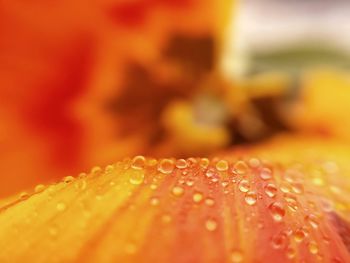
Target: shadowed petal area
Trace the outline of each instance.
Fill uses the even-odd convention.
[[[307,168],[320,169],[319,165],[313,162],[288,164],[276,162],[268,162],[260,158],[250,157],[243,151],[224,159],[191,158],[187,159],[154,159],[138,156],[118,162],[103,169],[95,166],[89,174],[82,173],[77,178],[65,177],[60,183],[48,186],[38,185],[33,193],[22,193],[17,201],[3,203],[0,214],[0,247],[0,262],[189,262],[350,262],[348,247],[348,224],[336,209],[325,205],[321,196],[303,181],[310,174],[297,172]]]

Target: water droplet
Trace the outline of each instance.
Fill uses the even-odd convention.
[[[238,187],[240,191],[245,193],[249,191],[250,186],[248,181],[244,179],[240,181],[238,185]]]
[[[199,192],[197,192],[193,194],[193,201],[196,203],[200,203],[203,199],[203,194]]]
[[[292,259],[295,258],[296,254],[296,252],[294,248],[292,247],[288,247],[286,251],[286,255],[288,259]]]
[[[306,216],[305,217],[305,221],[315,229],[317,229],[319,225],[319,221],[317,217],[318,216],[313,215],[315,214],[310,214]]]
[[[225,181],[227,180],[223,181],[222,180],[221,184],[223,187],[227,187],[229,185],[229,181]]]
[[[288,193],[284,195],[284,199],[286,200],[287,204],[288,207],[291,211],[296,212],[299,206],[299,205],[295,196],[291,194],[288,194]]]
[[[272,247],[275,249],[279,249],[283,248],[286,244],[287,242],[287,238],[286,234],[282,233],[280,233],[272,237],[271,242]]]
[[[272,178],[272,173],[271,169],[267,168],[262,168],[260,172],[260,177],[264,180],[268,180]]]
[[[75,187],[79,190],[85,190],[87,186],[87,183],[85,179],[80,179],[75,182]]]
[[[45,188],[46,187],[42,184],[39,184],[35,186],[34,191],[35,193],[39,193],[43,191]]]
[[[300,183],[292,183],[292,188],[293,192],[297,194],[300,194],[304,193],[304,188],[302,184]]]
[[[109,173],[113,172],[114,168],[114,166],[112,165],[107,165],[105,168],[105,172],[108,173]]]
[[[306,234],[303,229],[298,229],[293,232],[294,240],[299,243],[303,241],[306,236]]]
[[[208,167],[210,162],[209,159],[205,158],[201,158],[199,162],[199,164],[203,169],[204,167],[204,169]]]
[[[187,180],[186,181],[186,185],[190,187],[194,185],[194,181],[190,179],[189,179]]]
[[[172,221],[172,217],[170,215],[166,214],[164,214],[161,218],[162,222],[166,224],[171,222]]]
[[[238,263],[243,262],[243,253],[239,250],[235,250],[237,249],[233,250],[232,249],[231,256],[231,262],[234,263]]]
[[[174,161],[170,159],[162,159],[159,164],[158,169],[161,173],[166,174],[171,174],[173,171],[175,167]]]
[[[250,167],[254,168],[258,168],[259,167],[261,163],[259,159],[255,158],[251,158],[248,162]]]
[[[247,192],[245,196],[245,201],[247,204],[252,206],[252,205],[256,204],[257,200],[257,194],[255,192],[249,191],[251,192]]]
[[[78,177],[79,178],[84,178],[88,175],[84,172],[83,172],[79,174]]]
[[[146,160],[146,164],[151,167],[156,166],[158,163],[157,159],[153,158],[149,158]]]
[[[141,156],[136,156],[132,159],[131,166],[132,168],[137,170],[141,170],[145,167],[146,159],[145,157],[140,155]]]
[[[217,162],[216,165],[215,164],[217,170],[220,171],[227,171],[228,169],[228,162],[225,160],[221,160]]]
[[[212,198],[206,198],[205,200],[205,204],[208,206],[214,206],[215,202]]]
[[[153,182],[150,186],[150,188],[153,190],[155,190],[159,187],[155,184]]]
[[[160,201],[157,197],[152,197],[150,200],[150,204],[153,206],[155,206],[159,205]]]
[[[235,163],[232,168],[232,170],[233,172],[238,174],[241,175],[246,174],[248,171],[248,167],[246,163],[244,161],[240,160],[236,162]]]
[[[75,178],[72,176],[67,176],[65,177],[61,180],[65,183],[72,183],[70,182],[74,181]]]
[[[285,214],[285,210],[283,206],[280,202],[273,202],[268,208],[273,218],[276,222],[281,222]]]
[[[212,231],[211,232],[216,230],[217,228],[217,222],[213,219],[208,219],[207,221],[206,219],[205,226],[208,231]]]
[[[59,202],[58,204],[57,202],[56,209],[61,212],[65,210],[66,210],[66,204],[62,202]]]
[[[176,162],[176,167],[179,169],[183,169],[187,167],[188,165],[186,160],[184,159],[178,159]]]
[[[26,192],[21,192],[19,195],[19,199],[22,200],[28,199],[29,198],[29,194]]]
[[[172,188],[172,191],[173,195],[177,196],[178,197],[183,195],[184,193],[184,188],[183,188],[179,186],[176,186]]]
[[[278,190],[276,186],[274,184],[271,183],[267,184],[264,188],[264,190],[267,196],[269,196],[271,198],[275,197],[277,193],[277,189]]]
[[[208,169],[205,173],[206,177],[210,178],[214,176],[216,174],[214,170],[210,169]]]
[[[289,184],[290,183],[284,182],[282,182],[280,186],[280,190],[284,193],[288,193],[291,192],[291,188]]]
[[[328,212],[329,212],[333,211],[334,207],[334,205],[332,201],[324,198],[321,198],[321,207],[323,211]]]
[[[319,250],[318,247],[317,243],[313,241],[310,241],[308,245],[309,250],[311,254],[317,254]]]
[[[312,179],[312,183],[317,186],[324,186],[325,184],[325,182],[323,178],[319,177],[315,177]]]
[[[145,175],[143,170],[128,170],[129,178],[129,182],[134,185],[139,185],[143,183]]]
[[[192,157],[188,158],[187,161],[189,166],[193,166],[194,165],[198,163],[196,162],[198,162],[196,158]]]
[[[102,172],[102,168],[98,166],[96,166],[91,169],[91,174],[96,175],[97,175]]]

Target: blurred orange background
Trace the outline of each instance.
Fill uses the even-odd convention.
[[[154,136],[159,136],[158,113],[170,98],[189,96],[192,86],[207,68],[197,70],[188,60],[178,61],[188,53],[197,53],[197,64],[207,63],[207,67],[212,67],[213,56],[207,61],[201,61],[201,51],[196,49],[196,43],[200,43],[202,50],[214,52],[213,36],[218,34],[223,14],[218,20],[218,9],[222,3],[206,0],[152,0],[58,1],[5,1],[0,4],[0,152],[1,181],[0,196],[28,188],[40,182],[50,182],[65,175],[74,175],[97,164],[102,165],[112,162],[119,158],[137,153],[148,153]]]

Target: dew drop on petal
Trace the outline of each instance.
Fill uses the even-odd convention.
[[[186,181],[186,185],[190,187],[194,185],[194,181],[190,179],[189,179],[187,180]]]
[[[268,208],[271,215],[276,222],[280,222],[282,221],[285,214],[285,210],[283,206],[280,202],[272,202],[274,203],[270,204]]]
[[[21,192],[19,195],[19,199],[22,200],[28,199],[29,198],[29,194],[26,192]]]
[[[302,184],[300,183],[292,183],[292,188],[293,192],[297,194],[300,194],[304,193],[304,188]]]
[[[164,214],[163,216],[162,214],[161,221],[166,224],[171,222],[172,221],[172,217],[168,214]]]
[[[196,203],[200,203],[203,199],[203,194],[199,192],[197,192],[193,194],[193,201]]]
[[[204,201],[207,206],[214,206],[215,205],[215,201],[211,198],[206,198],[205,201]]]
[[[192,166],[198,163],[197,159],[193,157],[191,157],[187,159],[188,165],[191,166]]]
[[[306,234],[302,229],[298,229],[293,232],[294,240],[299,243],[303,241],[306,236]]]
[[[298,210],[299,204],[295,196],[291,194],[285,194],[284,197],[285,201],[286,200],[288,208],[293,212],[296,212]]]
[[[262,168],[260,172],[260,177],[264,180],[268,180],[272,178],[272,173],[271,169],[267,168]]]
[[[151,167],[156,166],[158,164],[158,160],[154,158],[149,158],[146,160],[146,164]]]
[[[91,174],[96,175],[98,175],[102,170],[103,169],[99,166],[96,166],[91,169]]]
[[[250,167],[255,168],[259,167],[261,163],[259,159],[255,158],[251,158],[248,162]]]
[[[79,190],[85,190],[87,186],[87,183],[85,179],[80,179],[75,182],[75,187]]]
[[[264,190],[267,196],[269,196],[271,198],[275,197],[277,193],[277,188],[274,184],[271,183],[267,184],[264,188]]]
[[[211,232],[216,230],[217,228],[217,222],[213,219],[207,219],[205,223],[205,226],[208,231],[212,231]]]
[[[188,165],[186,160],[184,159],[178,159],[176,162],[176,167],[179,169],[183,169],[187,167]]]
[[[286,255],[288,259],[292,259],[295,258],[296,254],[296,252],[294,248],[292,247],[288,247],[286,251]]]
[[[220,171],[227,171],[228,169],[228,162],[225,160],[219,160],[216,164],[216,166],[215,164],[217,170]]]
[[[246,163],[244,161],[240,160],[236,162],[235,163],[232,168],[232,171],[238,174],[242,175],[247,173],[248,171],[248,167]]]
[[[317,186],[324,186],[325,184],[325,182],[323,178],[319,177],[315,177],[312,179],[312,183]]]
[[[215,171],[211,169],[208,169],[205,173],[206,177],[209,178],[213,177],[215,175]]]
[[[72,183],[70,182],[74,181],[75,178],[72,176],[67,176],[65,177],[61,180],[65,183]]]
[[[205,158],[201,158],[199,162],[199,165],[203,168],[207,168],[208,167],[210,162],[209,159]]]
[[[249,191],[251,192],[247,192],[245,196],[245,201],[247,204],[252,206],[252,205],[256,204],[257,200],[257,194],[255,192]]]
[[[114,166],[112,165],[107,165],[105,168],[105,172],[108,173],[110,173],[114,170]]]
[[[43,191],[45,188],[46,187],[42,184],[39,184],[35,186],[34,191],[35,193],[39,193]]]
[[[329,212],[333,211],[334,207],[334,206],[333,202],[328,199],[323,198],[322,200],[321,198],[321,207],[323,211],[328,212]]]
[[[318,220],[317,216],[314,215],[314,214],[310,214],[305,217],[305,221],[312,227],[315,229],[317,229],[319,224],[319,220]]]
[[[175,167],[174,161],[170,159],[163,159],[159,162],[158,169],[159,171],[164,174],[171,174],[173,171]]]
[[[160,201],[157,197],[152,197],[150,200],[150,204],[153,206],[155,206],[159,205]]]
[[[280,190],[284,193],[288,193],[291,192],[291,188],[289,184],[290,183],[284,182],[282,182],[280,186]]]
[[[279,249],[283,248],[286,244],[287,240],[287,236],[283,233],[279,233],[281,234],[274,235],[271,240],[271,244],[274,249]]]
[[[238,185],[238,187],[240,191],[245,193],[249,191],[250,186],[248,181],[244,179],[240,181]]]
[[[84,172],[83,172],[79,174],[78,177],[79,178],[84,178],[88,175]]]
[[[134,185],[139,185],[143,183],[144,181],[144,176],[145,178],[144,171],[142,170],[130,170],[128,171],[129,175],[129,182]]]
[[[317,243],[313,241],[310,241],[308,245],[309,250],[311,254],[317,254],[319,250]]]
[[[145,167],[146,159],[145,157],[140,155],[141,156],[136,156],[132,159],[131,166],[134,169],[141,170]]]
[[[172,188],[172,191],[173,195],[177,196],[178,197],[183,195],[184,193],[184,188],[183,188],[179,186],[176,186]]]

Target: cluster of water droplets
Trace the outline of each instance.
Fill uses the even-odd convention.
[[[312,255],[319,255],[320,245],[314,238],[320,227],[322,219],[322,209],[330,211],[332,209],[330,204],[324,201],[321,208],[316,205],[311,201],[305,200],[304,178],[303,171],[298,167],[285,170],[273,168],[257,158],[244,159],[232,161],[216,158],[212,160],[205,158],[174,159],[170,158],[158,160],[141,156],[137,156],[112,165],[107,166],[104,170],[99,167],[94,167],[89,174],[83,173],[76,178],[69,176],[62,178],[62,184],[72,184],[77,191],[83,191],[87,189],[88,182],[87,177],[103,175],[117,176],[116,169],[122,169],[127,176],[127,183],[135,187],[148,187],[154,192],[148,201],[151,207],[162,207],[164,194],[156,194],[160,187],[169,179],[172,183],[168,183],[168,198],[176,201],[187,197],[196,206],[205,206],[209,211],[218,204],[217,196],[219,191],[225,195],[232,195],[236,200],[235,206],[242,202],[249,214],[246,219],[252,215],[259,216],[259,211],[267,211],[273,223],[278,225],[284,222],[287,216],[293,227],[287,231],[277,231],[270,239],[272,249],[285,251],[286,257],[292,259],[296,257],[299,245],[305,246]],[[210,233],[216,232],[220,227],[220,221],[208,211],[208,216],[203,221],[203,227]],[[313,171],[311,178],[311,185],[320,186],[325,184],[324,177],[321,171]],[[240,249],[233,249],[230,255],[231,262],[244,262],[244,255]],[[55,206],[57,213],[64,213],[68,208],[68,204],[60,199]],[[169,212],[164,211],[160,217],[161,222],[165,224],[171,223],[174,216]],[[333,163],[329,163],[323,168],[323,172],[335,173],[338,169]],[[45,191],[49,191],[50,187],[40,184],[34,188],[34,194],[39,194]],[[19,195],[19,200],[24,200],[30,197],[29,193],[24,192]],[[334,194],[339,194],[340,189],[333,185],[329,190]],[[259,222],[257,229],[263,229],[268,222]],[[111,179],[110,186],[117,187]],[[129,245],[126,250],[133,251]],[[293,222],[292,217],[296,218]]]

